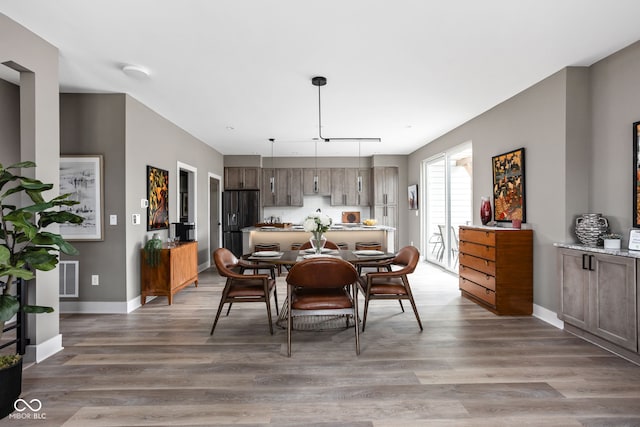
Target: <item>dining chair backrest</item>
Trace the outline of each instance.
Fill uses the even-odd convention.
[[[317,257],[304,260],[295,264],[288,273],[286,280],[288,284],[301,287],[320,288],[333,288],[350,285],[356,282],[359,276],[355,268],[350,263],[339,258],[325,257]]]
[[[392,264],[402,266],[402,267],[398,272],[405,274],[410,274],[414,272],[416,267],[419,260],[419,253],[418,249],[413,246],[406,246],[401,248],[393,259]]]
[[[238,265],[239,261],[237,257],[229,250],[225,248],[219,248],[214,251],[213,257],[215,264],[219,274],[225,277],[228,277],[236,273],[231,270]]]
[[[324,248],[328,249],[339,250],[339,246],[335,243],[331,241],[326,241],[324,247]],[[300,246],[299,250],[311,249],[311,245],[310,241],[306,241]]]

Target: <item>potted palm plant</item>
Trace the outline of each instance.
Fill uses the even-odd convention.
[[[16,280],[28,281],[34,277],[34,270],[48,271],[56,268],[59,252],[74,255],[78,253],[76,249],[63,239],[61,235],[45,230],[52,224],[81,223],[84,219],[77,215],[58,208],[79,203],[68,199],[69,194],[62,195],[46,201],[42,193],[53,188],[53,184],[46,184],[36,179],[18,175],[14,171],[23,168],[34,168],[36,163],[27,161],[5,167],[0,163],[0,338],[6,322],[10,320],[20,311],[27,313],[50,313],[54,309],[50,307],[21,304],[16,296],[13,288]],[[21,391],[21,372],[22,360],[19,354],[0,356],[0,382],[2,390],[0,394],[0,419],[13,412],[13,404]]]

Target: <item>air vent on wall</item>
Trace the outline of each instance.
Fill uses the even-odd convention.
[[[78,297],[78,288],[79,266],[79,261],[59,261],[59,297]]]

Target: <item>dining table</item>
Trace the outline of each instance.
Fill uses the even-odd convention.
[[[287,270],[297,263],[305,259],[320,257],[331,257],[340,258],[352,264],[357,268],[359,264],[368,264],[375,262],[389,260],[395,258],[395,253],[372,250],[343,250],[323,249],[322,253],[317,254],[312,250],[259,251],[249,255],[246,259],[253,262],[270,263],[277,265],[284,266]],[[350,318],[346,324],[343,316],[327,315],[294,317],[293,328],[297,330],[322,330],[344,328],[348,325],[349,327],[354,326],[353,322]],[[282,328],[286,328],[287,322],[287,314],[288,300],[285,299],[278,318],[276,321],[276,325]]]

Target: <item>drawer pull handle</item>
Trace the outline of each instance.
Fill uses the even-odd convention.
[[[490,275],[486,275],[486,280],[488,280],[492,277]]]
[[[490,293],[490,290],[489,289],[485,289],[487,295],[491,294]]]
[[[485,264],[485,266],[488,266],[489,264],[488,260],[484,260]]]

